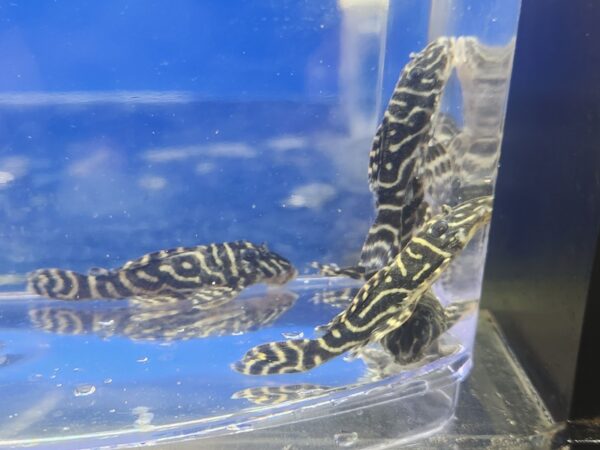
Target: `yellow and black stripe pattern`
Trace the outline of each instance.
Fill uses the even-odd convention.
[[[41,269],[28,274],[28,290],[46,297],[67,300],[98,299],[137,298],[176,300],[193,297],[197,304],[205,304],[222,303],[222,299],[230,300],[245,287],[256,283],[283,284],[295,277],[297,272],[288,260],[271,251],[264,245],[257,245],[247,241],[235,241],[235,242],[205,245],[194,247],[181,247],[148,254],[136,260],[130,261],[116,270],[96,270],[91,274],[85,275],[73,271],[58,269]]]
[[[246,374],[259,375],[293,373],[309,370],[345,352],[359,348],[372,341],[380,341],[408,320],[422,296],[439,277],[452,260],[467,244],[478,230],[490,221],[492,209],[492,196],[487,196],[470,200],[444,212],[427,222],[420,232],[416,234],[390,265],[379,271],[361,288],[347,309],[335,317],[322,337],[315,339],[304,339],[267,343],[253,348],[238,362],[233,365],[233,369]]]
[[[370,278],[374,273],[367,274],[364,267],[358,266],[352,266],[340,268],[338,265],[333,263],[329,264],[324,264],[316,262],[312,262],[310,267],[317,269],[320,275],[327,277],[339,277],[337,276],[352,278],[352,279],[363,280]]]
[[[266,386],[244,389],[233,394],[231,398],[236,399],[245,399],[257,405],[277,405],[286,402],[292,402],[321,396],[341,389],[339,388],[309,384],[295,384],[297,385]]]
[[[135,341],[153,341],[158,340],[167,342],[219,336],[236,335],[256,330],[273,324],[282,314],[290,309],[297,299],[297,295],[288,291],[268,291],[264,296],[236,300],[221,307],[207,310],[196,307],[186,308],[116,308],[97,310],[60,306],[33,307],[28,310],[29,318],[34,327],[50,333],[69,335],[94,334],[102,337],[123,336]]]
[[[426,206],[423,201],[425,185],[419,175],[423,149],[431,140],[432,118],[437,111],[447,81],[453,67],[454,38],[442,37],[432,42],[414,56],[402,71],[380,126],[377,131],[369,157],[368,176],[371,190],[376,198],[376,218],[369,231],[361,252],[359,264],[367,273],[379,270],[391,261],[422,223]]]

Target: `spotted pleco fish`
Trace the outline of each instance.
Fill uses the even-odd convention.
[[[40,269],[28,274],[28,290],[46,297],[65,300],[133,298],[141,302],[158,303],[188,299],[200,306],[211,307],[217,306],[233,299],[242,289],[255,283],[284,284],[296,276],[296,271],[289,261],[268,249],[266,245],[257,245],[247,241],[236,241],[228,243],[212,244],[193,247],[180,247],[147,254],[114,270],[94,269],[87,275],[68,270],[56,269]]]

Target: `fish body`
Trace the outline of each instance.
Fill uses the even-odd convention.
[[[491,220],[492,196],[485,196],[465,202],[436,216],[425,224],[420,232],[416,234],[390,264],[373,275],[358,292],[347,309],[334,318],[323,335],[316,339],[306,339],[267,343],[251,349],[233,368],[242,373],[259,375],[302,372],[320,365],[328,360],[351,350],[356,350],[371,342],[380,341],[404,324],[412,315],[420,299],[452,261],[455,256],[461,252],[477,231]]]
[[[28,274],[28,290],[46,297],[65,300],[138,298],[181,299],[193,297],[200,303],[204,302],[208,304],[222,298],[231,299],[244,288],[255,283],[284,284],[296,276],[296,271],[289,261],[268,249],[265,245],[257,245],[247,241],[237,241],[228,243],[212,244],[193,247],[182,247],[151,253],[126,263],[121,267],[113,270],[93,269],[89,275],[62,269],[40,269]]]
[[[369,156],[368,175],[370,188],[375,197],[376,215],[362,248],[359,263],[367,273],[376,271],[387,265],[410,238],[414,230],[422,224],[427,206],[423,201],[426,188],[420,175],[423,152],[432,138],[432,120],[438,109],[444,89],[453,67],[454,38],[441,37],[429,43],[421,52],[414,55],[402,71],[373,142]]]

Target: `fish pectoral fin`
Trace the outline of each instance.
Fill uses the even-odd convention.
[[[229,302],[239,295],[241,288],[226,286],[210,286],[205,288],[182,290],[154,294],[140,295],[131,298],[130,301],[137,306],[151,307],[158,306],[174,306],[180,303],[182,304],[187,303],[198,309],[212,309],[223,305]]]
[[[170,293],[148,294],[134,296],[129,299],[131,304],[136,306],[145,307],[172,306],[183,301],[185,298],[182,294],[174,292],[168,292]]]
[[[240,294],[241,288],[226,286],[212,286],[204,288],[190,291],[185,297],[185,299],[192,302],[193,306],[199,309],[209,309],[216,308],[230,302]]]
[[[358,266],[353,266],[340,268],[337,264],[323,264],[316,262],[311,263],[311,267],[317,269],[321,276],[330,277],[348,277],[353,279],[364,280],[365,278],[365,268]]]

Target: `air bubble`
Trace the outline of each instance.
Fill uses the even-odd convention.
[[[304,337],[304,334],[301,330],[300,332],[285,332],[281,333],[284,338],[287,339],[300,339]]]
[[[105,385],[106,384],[111,384],[113,380],[111,379],[113,378],[107,378],[103,381]]]
[[[358,433],[354,432],[343,432],[334,435],[334,439],[337,446],[342,447],[350,447],[354,445],[358,439]]]
[[[149,358],[146,356],[139,358],[136,360],[138,363],[145,363],[149,361]]]
[[[74,395],[78,397],[81,396],[87,396],[92,394],[96,391],[96,387],[94,385],[90,384],[83,384],[76,386],[74,390]]]

